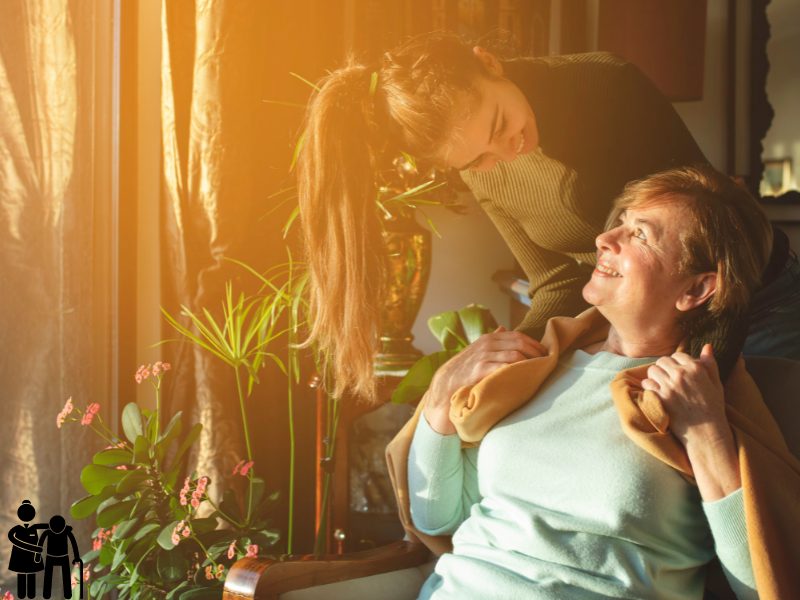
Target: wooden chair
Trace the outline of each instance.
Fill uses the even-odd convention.
[[[432,571],[431,555],[425,546],[404,541],[398,541],[380,548],[347,554],[293,557],[283,561],[275,561],[264,558],[243,559],[236,562],[227,577],[223,600],[236,600],[244,598],[261,600],[370,600],[377,598],[384,600],[412,600],[416,598],[424,580]],[[800,402],[795,401],[800,384],[800,362],[777,358],[746,357],[746,365],[783,433],[790,450],[795,456],[800,457]]]

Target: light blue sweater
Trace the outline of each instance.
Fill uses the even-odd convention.
[[[730,583],[741,600],[757,598],[748,545],[741,489],[714,503],[703,503],[697,489],[671,468],[636,445],[624,434],[608,385],[619,371],[655,361],[651,358],[632,359],[605,352],[589,355],[579,350],[566,353],[531,401],[495,425],[478,447],[461,451],[458,435],[442,436],[432,430],[423,415],[414,434],[408,465],[411,514],[416,527],[427,534],[453,534],[454,553],[442,555],[418,598],[426,600],[597,599],[602,598],[700,600],[703,595],[706,564],[718,554]]]

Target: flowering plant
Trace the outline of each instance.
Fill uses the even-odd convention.
[[[96,573],[110,566],[109,572],[95,579],[90,586],[90,593],[98,599],[116,587],[119,600],[146,598],[159,594],[170,600],[219,600],[222,596],[224,579],[231,565],[239,558],[256,555],[262,549],[278,553],[280,535],[267,516],[279,501],[279,491],[266,496],[266,482],[254,476],[252,462],[238,465],[235,472],[249,479],[248,499],[243,510],[233,489],[225,491],[218,506],[208,497],[207,489],[212,480],[195,472],[184,479],[182,488],[178,488],[178,477],[184,465],[184,457],[201,433],[203,424],[195,423],[175,452],[173,446],[183,431],[180,411],[174,415],[162,431],[160,409],[160,388],[162,378],[171,367],[167,362],[139,367],[135,377],[138,384],[148,380],[156,391],[156,411],[141,410],[136,403],[129,403],[122,412],[122,428],[127,439],[118,438],[102,421],[99,404],[90,404],[82,413],[69,399],[57,418],[57,427],[73,420],[89,427],[109,443],[81,473],[81,482],[90,495],[74,503],[71,508],[72,518],[81,519],[96,513],[98,529],[94,533],[93,549],[81,556],[85,566],[84,581],[88,581],[90,561],[97,561],[93,569]],[[208,503],[213,511],[207,517],[198,516],[203,503]],[[73,587],[78,584],[80,575],[72,574]],[[218,529],[220,519],[226,523],[226,529]]]

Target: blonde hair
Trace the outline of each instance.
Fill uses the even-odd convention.
[[[711,320],[724,316],[739,316],[747,311],[752,294],[757,290],[771,254],[773,234],[771,224],[757,200],[742,186],[710,166],[701,164],[664,171],[626,185],[624,191],[616,200],[606,225],[606,230],[615,227],[624,211],[634,208],[642,208],[664,202],[678,202],[685,206],[690,216],[687,229],[681,233],[682,253],[679,265],[680,274],[691,276],[709,272],[717,272],[716,291],[707,303],[688,312],[682,324],[688,334],[700,333]]]
[[[377,384],[373,366],[382,311],[387,294],[386,285],[388,254],[376,208],[375,168],[377,151],[384,140],[420,159],[441,163],[453,138],[453,123],[473,99],[479,99],[475,85],[478,77],[492,78],[470,47],[455,34],[438,32],[414,38],[385,54],[371,68],[350,57],[345,66],[321,80],[309,103],[303,127],[303,143],[298,158],[296,174],[306,259],[309,266],[309,301],[311,325],[308,338],[299,347],[315,346],[323,362],[323,368],[334,376],[333,395],[341,395],[346,388],[363,398],[375,400]],[[377,78],[373,93],[369,93],[374,72]]]

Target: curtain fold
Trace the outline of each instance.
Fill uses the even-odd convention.
[[[79,93],[91,90],[92,55],[76,51],[74,17],[85,9],[67,0],[4,0],[0,5],[0,283],[0,340],[3,346],[0,356],[0,499],[0,529],[5,532],[20,522],[15,513],[23,499],[30,500],[37,512],[35,522],[43,522],[59,513],[75,526],[80,547],[88,549],[93,523],[73,523],[68,511],[71,502],[85,495],[79,480],[80,467],[89,461],[96,444],[85,430],[56,430],[56,415],[70,395],[81,408],[93,399],[92,368],[98,352],[89,337],[79,335],[92,327],[92,212],[91,173],[76,171],[76,164],[91,165],[91,101],[79,106]],[[7,562],[11,546],[4,532],[0,539],[0,556]],[[16,576],[3,567],[3,589],[16,584]]]
[[[260,100],[252,83],[256,4],[255,0],[209,0],[177,3],[164,1],[162,5],[162,119],[165,202],[163,206],[164,275],[165,303],[174,317],[182,304],[194,312],[206,308],[219,320],[226,281],[235,277],[240,269],[224,257],[242,259],[247,223],[253,216],[256,142],[253,123]],[[198,473],[209,477],[217,484],[210,489],[212,497],[228,487],[234,465],[246,456],[240,424],[241,418],[232,368],[200,347],[184,344],[173,346],[175,375],[167,395],[170,413],[180,410],[205,426],[192,458]]]

